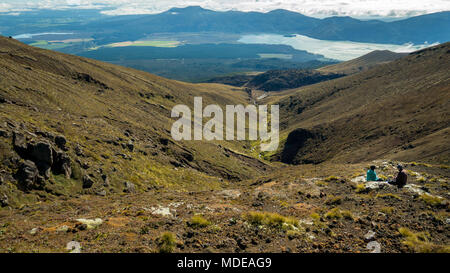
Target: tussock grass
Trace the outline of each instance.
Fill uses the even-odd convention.
[[[340,178],[335,176],[330,176],[326,178],[323,180],[326,182],[336,181],[340,180]]]
[[[382,209],[381,207],[381,212],[387,215],[390,215],[394,213],[394,208],[392,207],[383,207]]]
[[[160,237],[157,239],[158,249],[160,253],[172,253],[176,245],[176,237],[173,233],[169,232],[163,232]]]
[[[189,227],[198,228],[203,228],[208,226],[211,225],[211,222],[204,218],[203,216],[199,215],[195,215],[191,217],[191,218],[187,223],[187,224]]]
[[[398,195],[390,193],[387,193],[383,194],[379,193],[375,196],[375,198],[390,199],[402,200],[402,198]]]
[[[266,227],[282,230],[294,230],[299,227],[299,223],[297,219],[290,217],[283,216],[279,214],[275,213],[263,212],[250,212],[243,215],[243,218],[249,223],[256,226],[268,226]]]
[[[405,238],[401,243],[409,247],[412,251],[420,253],[450,253],[450,246],[446,245],[443,246],[434,244],[429,240],[430,234],[427,232],[413,232],[407,228],[403,227],[399,229],[399,233]]]
[[[353,215],[350,211],[346,210],[342,210],[336,207],[328,211],[324,216],[328,219],[342,219],[342,218],[346,219],[353,220]]]
[[[365,193],[369,192],[369,189],[366,189],[365,185],[363,184],[358,184],[357,186],[356,184],[355,192],[358,193]]]
[[[431,195],[427,193],[423,193],[425,194],[420,195],[419,199],[426,203],[427,204],[431,206],[436,207],[444,205],[445,201],[443,198],[436,196]]]

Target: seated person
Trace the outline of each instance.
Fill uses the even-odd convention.
[[[371,168],[367,171],[367,174],[366,181],[382,181],[382,179],[378,178],[376,172],[375,173],[376,166],[373,165],[369,167]]]
[[[401,188],[406,185],[407,181],[407,175],[403,168],[403,166],[399,164],[397,167],[398,171],[399,171],[396,178],[392,181],[388,181],[389,184],[395,185],[400,188]]]

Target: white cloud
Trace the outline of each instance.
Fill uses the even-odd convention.
[[[257,11],[266,12],[275,9],[281,8],[299,12],[306,15],[318,17],[338,16],[371,17],[406,17],[435,12],[450,10],[450,0],[338,0],[340,1],[332,0],[154,0],[150,1],[146,0],[49,0],[41,1],[19,0],[3,0],[0,6],[0,12],[10,12],[41,8],[51,9],[84,8],[100,8],[107,7],[111,9],[102,12],[109,15],[129,14],[148,14],[161,12],[173,7],[183,7],[197,5],[210,9],[217,10],[228,10]]]

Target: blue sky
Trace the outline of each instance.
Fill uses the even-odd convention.
[[[196,5],[215,10],[227,10],[258,11],[264,12],[280,8],[296,11],[314,17],[342,16],[365,17],[390,17],[394,18],[403,17],[407,17],[441,11],[446,11],[450,10],[450,0],[274,0],[168,0],[46,0],[42,1],[38,0],[2,0],[0,4],[0,12],[6,12],[14,14],[20,14],[20,12],[39,8],[44,9],[89,8],[109,8],[102,12],[110,15],[129,14],[141,14],[156,13],[167,10],[172,7],[182,7]]]

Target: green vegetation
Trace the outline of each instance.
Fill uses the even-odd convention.
[[[160,253],[172,253],[176,245],[176,237],[173,233],[169,232],[165,232],[157,239],[158,249]]]
[[[357,184],[355,189],[356,193],[365,193],[369,192],[369,188],[368,190],[365,186],[365,184],[361,183],[362,184]]]
[[[382,207],[380,211],[385,214],[388,215],[390,215],[394,213],[394,208],[392,207]]]
[[[450,246],[446,245],[446,246],[437,245],[430,242],[429,239],[430,236],[428,232],[419,232],[415,233],[407,228],[401,227],[403,228],[399,228],[399,232],[405,239],[401,242],[415,252],[422,253],[450,253]]]
[[[342,210],[336,207],[324,214],[325,218],[330,219],[338,219],[345,218],[343,219],[353,220],[353,215],[350,211],[346,210]]]
[[[388,193],[378,193],[375,197],[375,198],[390,199],[402,200],[402,198],[396,194]]]
[[[334,176],[330,176],[326,178],[325,177],[324,181],[329,182],[333,181],[337,181],[341,178]]]
[[[427,204],[434,207],[437,207],[442,205],[445,204],[445,199],[441,197],[432,195],[427,193],[423,193],[425,194],[420,195],[419,199],[426,203]]]
[[[283,216],[279,214],[275,213],[263,212],[250,212],[242,216],[246,221],[252,225],[259,226],[265,226],[276,229],[281,230],[294,230],[299,227],[299,223],[297,219],[290,217]]]
[[[187,224],[189,227],[198,228],[203,228],[208,226],[211,225],[211,222],[204,218],[203,216],[199,215],[195,215],[191,217],[191,218],[187,223]]]

